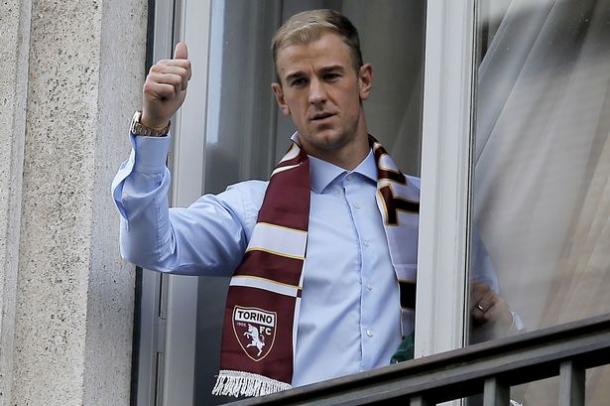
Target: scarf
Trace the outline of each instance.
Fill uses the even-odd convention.
[[[298,146],[296,133],[293,137],[294,143],[272,172],[251,238],[241,263],[231,279],[225,308],[220,370],[212,393],[216,395],[248,396],[260,396],[291,388],[294,355],[303,282],[303,265],[306,258],[310,200],[310,180],[308,155]],[[416,258],[410,250],[401,249],[417,243],[417,232],[419,205],[419,189],[409,182],[380,143],[369,135],[369,141],[374,154],[378,176],[376,199],[378,208],[382,216],[391,259],[400,287],[402,335],[406,337],[412,334],[415,302]]]

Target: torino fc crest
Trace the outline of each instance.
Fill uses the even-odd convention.
[[[238,341],[245,352],[252,360],[259,361],[266,357],[269,353],[273,346],[275,337],[277,316],[276,312],[270,312],[256,308],[250,308],[235,306],[232,319],[234,332]]]

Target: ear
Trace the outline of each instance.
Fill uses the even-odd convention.
[[[359,74],[358,73],[359,79],[359,92],[361,100],[365,100],[369,97],[372,90],[373,76],[373,70],[371,64],[367,63],[360,67]]]
[[[280,83],[274,82],[276,83],[272,83],[272,89],[278,106],[284,115],[288,116],[290,115],[290,111],[288,106],[286,102],[282,86]]]

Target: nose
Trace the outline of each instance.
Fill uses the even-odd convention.
[[[309,102],[314,105],[320,105],[326,101],[326,91],[322,82],[316,78],[311,80],[309,88]]]

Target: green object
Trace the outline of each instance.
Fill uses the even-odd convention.
[[[393,364],[409,360],[414,358],[414,333],[413,333],[403,339],[397,350],[391,358],[390,363]]]

